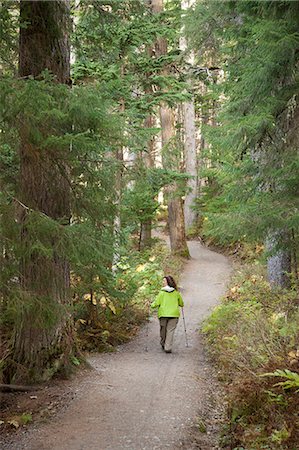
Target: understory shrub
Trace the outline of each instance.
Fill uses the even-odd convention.
[[[89,292],[82,292],[76,296],[74,308],[78,334],[82,349],[90,351],[113,351],[115,346],[127,341],[137,332],[139,325],[148,318],[150,302],[154,299],[161,287],[162,277],[170,272],[177,280],[184,260],[172,255],[164,243],[157,242],[154,246],[142,252],[131,250],[129,254],[120,258],[113,268],[114,274],[114,289],[108,292],[101,290]]]
[[[299,435],[299,304],[298,294],[295,289],[288,291],[273,291],[265,280],[262,266],[255,264],[243,268],[237,272],[227,293],[221,304],[215,308],[210,316],[203,324],[203,330],[211,351],[220,369],[219,373],[227,388],[228,410],[228,424],[224,434],[223,443],[228,445],[232,449],[298,449]]]

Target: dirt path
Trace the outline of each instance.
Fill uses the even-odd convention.
[[[151,450],[174,449],[181,447],[199,411],[207,411],[210,400],[211,386],[211,370],[206,360],[198,331],[200,321],[206,316],[211,307],[215,305],[223,292],[230,270],[229,262],[225,257],[203,247],[196,241],[189,244],[192,259],[187,263],[180,283],[185,304],[185,316],[188,330],[189,348],[185,347],[183,321],[180,320],[175,337],[174,350],[172,354],[165,354],[160,348],[158,336],[158,322],[156,318],[149,323],[147,336],[147,327],[143,328],[137,338],[129,344],[120,347],[117,352],[110,354],[102,354],[92,357],[90,361],[95,370],[84,381],[80,387],[75,400],[50,423],[32,429],[16,442],[10,444],[9,449],[52,450]],[[206,434],[206,444],[197,448],[211,449],[216,448],[213,437]],[[144,351],[148,344],[148,352]]]

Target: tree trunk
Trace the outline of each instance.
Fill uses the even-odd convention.
[[[175,183],[171,186],[164,189],[168,204],[168,225],[170,238],[171,252],[182,255],[189,258],[189,252],[186,239],[184,214],[182,200],[176,193],[177,187]],[[179,170],[180,161],[174,146],[174,142],[176,135],[174,112],[165,102],[161,102],[160,107],[160,119],[162,131],[162,157],[163,165],[165,169]],[[155,47],[157,58],[167,54],[168,50],[167,40],[164,38],[158,38]],[[163,12],[163,0],[152,0],[152,10],[153,14],[157,14]],[[169,75],[169,68],[165,67],[160,74],[166,77]]]
[[[197,214],[193,207],[198,194],[197,163],[196,138],[195,115],[195,109],[194,100],[193,96],[190,100],[183,103],[184,135],[184,146],[185,166],[185,170],[188,175],[193,176],[187,182],[187,192],[185,196],[184,208],[185,226],[187,230],[196,224]],[[184,25],[182,31],[182,36],[180,40],[180,48],[182,52],[187,52],[187,42]],[[182,0],[181,5],[182,11],[186,11],[194,1],[186,0]],[[194,64],[194,56],[193,51],[186,54],[185,59],[189,65]],[[192,82],[189,77],[187,80],[188,87],[188,91],[192,93]]]
[[[72,329],[67,308],[70,298],[69,288],[70,282],[69,262],[56,252],[56,235],[47,237],[47,229],[38,231],[50,246],[50,256],[46,256],[34,247],[36,238],[30,221],[33,210],[59,222],[64,225],[68,225],[70,220],[70,194],[69,185],[68,156],[65,149],[40,149],[30,140],[30,124],[25,115],[20,134],[21,139],[20,158],[20,199],[28,209],[24,209],[22,221],[22,239],[24,252],[21,267],[21,283],[25,306],[23,311],[19,328],[15,331],[14,358],[15,370],[11,370],[14,381],[27,380],[36,380],[44,377],[43,372],[53,366],[59,367],[57,361],[66,361],[72,346]],[[29,1],[21,0],[20,5],[21,24],[27,24],[20,27],[19,76],[23,78],[31,76],[37,80],[45,69],[51,71],[57,83],[70,84],[70,48],[68,35],[69,27],[69,1]]]
[[[121,206],[123,190],[123,181],[124,159],[124,154],[125,148],[122,146],[117,149],[116,154],[116,161],[117,165],[115,175],[115,188],[116,200],[115,198],[116,213],[114,219],[113,229],[114,239],[114,250],[113,261],[112,265],[115,266],[119,262],[120,258],[120,244],[121,222]],[[120,115],[123,116],[125,112],[126,107],[124,98],[121,98],[119,108]],[[125,71],[125,66],[124,62],[121,62],[121,79],[125,78],[124,77]],[[121,55],[119,59],[122,59]]]
[[[288,241],[288,237],[287,233],[278,232],[276,231],[268,235],[268,237],[266,240],[266,251],[270,254],[267,259],[268,280],[270,284],[273,289],[277,288],[281,288],[288,289],[291,287],[291,281],[290,277],[291,271],[291,251],[284,248],[290,248],[290,246],[282,245],[285,243],[282,241]]]
[[[184,102],[183,106],[184,118],[184,125],[185,137],[184,142],[185,164],[186,173],[193,177],[188,180],[187,185],[188,190],[185,197],[184,207],[185,219],[185,224],[187,229],[195,225],[197,217],[197,212],[193,209],[197,196],[197,192],[198,188],[197,183],[197,163],[196,140],[195,117],[194,101],[193,100],[189,102]]]
[[[28,0],[21,0],[20,5],[20,16],[22,25],[20,29],[19,68],[19,73],[20,77],[25,77],[32,76],[36,79],[46,69],[53,73],[58,82],[68,84],[70,83],[70,58],[69,29],[70,25],[69,6],[69,0],[42,1]]]
[[[121,147],[116,150],[116,161],[117,165],[115,175],[115,203],[116,211],[113,223],[114,247],[114,251],[112,265],[115,266],[119,262],[120,258],[120,244],[121,222],[121,207],[123,184],[123,175],[124,153],[124,149]],[[124,104],[123,107],[121,105],[121,112],[124,112]]]
[[[292,255],[293,273],[294,279],[296,283],[297,287],[299,287],[299,283],[298,266],[297,249],[295,232],[293,228],[291,231],[292,243]]]
[[[284,165],[285,154],[289,154],[292,149],[298,149],[299,137],[297,124],[299,119],[299,108],[292,109],[286,108],[279,117],[273,134],[270,142],[266,140],[254,149],[251,153],[251,158],[256,165],[261,179],[264,172],[262,172],[266,167],[266,174],[270,170],[280,170]],[[291,286],[292,258],[293,243],[292,238],[292,229],[282,227],[277,229],[269,229],[265,241],[265,248],[267,260],[268,281],[273,289],[280,288],[288,290]],[[284,186],[282,180],[282,184],[268,175],[263,177],[263,182],[259,189],[265,191],[272,191],[272,193],[280,193]]]
[[[151,220],[148,220],[148,221],[141,223],[141,230],[140,243],[139,250],[141,251],[151,246],[152,232],[151,234],[152,228],[152,224]]]
[[[189,257],[189,252],[186,239],[184,214],[182,198],[176,194],[177,188],[176,182],[164,189],[167,200],[168,210],[168,226],[170,238],[170,246],[172,252],[181,255],[185,257]],[[175,136],[175,132],[174,113],[170,107],[164,103],[160,107],[160,116],[162,132],[162,159],[164,168],[173,169],[177,166],[177,156],[175,151],[171,148],[172,142]]]
[[[151,246],[152,236],[152,222],[150,219],[145,222],[141,223],[140,249],[140,250],[144,250],[146,248]],[[154,167],[154,138],[155,137],[151,136],[148,141],[147,146],[147,151],[143,155],[143,159],[146,167],[149,169]],[[153,115],[149,114],[146,118],[144,122],[144,126],[146,129],[150,129],[154,127],[155,123]],[[146,94],[151,95],[152,93],[152,86],[146,89]],[[152,50],[149,50],[150,54]]]

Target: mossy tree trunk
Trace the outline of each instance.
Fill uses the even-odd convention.
[[[25,205],[22,220],[22,240],[23,250],[20,275],[24,306],[20,319],[19,328],[15,330],[13,365],[10,372],[10,377],[17,381],[34,381],[52,374],[68,357],[73,345],[71,321],[68,314],[70,275],[69,262],[57,250],[57,235],[43,236],[47,231],[39,230],[39,238],[47,240],[50,254],[44,255],[35,246],[36,235],[31,222],[33,214],[58,222],[62,228],[70,223],[70,197],[68,159],[68,150],[64,148],[38,148],[31,137],[29,122],[25,115],[20,131],[21,142],[20,149],[20,200]],[[28,77],[38,80],[45,69],[49,70],[54,76],[53,83],[70,84],[69,0],[51,1],[20,1],[20,17],[21,21],[19,51],[19,76],[26,79]],[[50,127],[48,123],[43,127]]]

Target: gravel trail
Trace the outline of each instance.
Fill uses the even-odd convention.
[[[189,241],[191,258],[186,265],[180,281],[181,291],[185,304],[185,315],[189,344],[186,349],[183,322],[181,317],[175,334],[173,354],[164,354],[159,343],[159,327],[158,320],[154,318],[143,328],[135,339],[128,344],[119,347],[117,352],[109,354],[101,354],[94,356],[89,360],[94,369],[79,387],[75,398],[66,409],[58,414],[55,419],[46,424],[34,427],[9,446],[10,449],[51,450],[155,450],[176,449],[182,447],[199,411],[207,410],[211,385],[211,369],[208,365],[198,331],[200,323],[223,294],[230,271],[230,264],[227,258],[205,248],[198,241]],[[209,449],[218,448],[211,442],[196,448]]]

